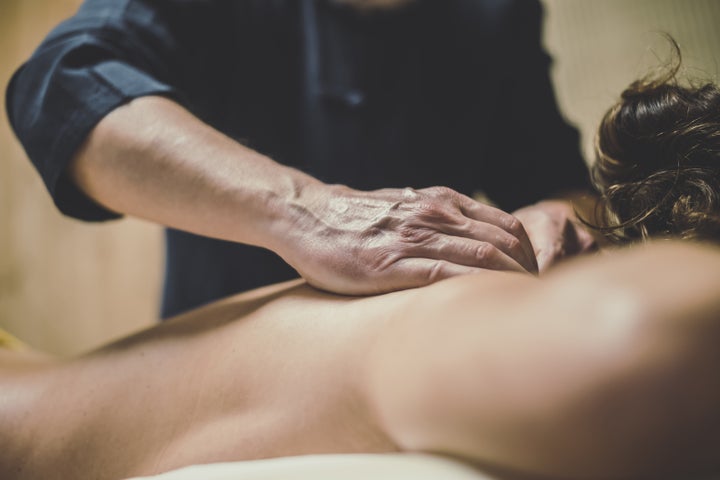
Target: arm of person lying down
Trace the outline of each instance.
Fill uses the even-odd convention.
[[[382,423],[403,449],[436,452],[465,458],[492,470],[531,478],[572,479],[625,479],[698,478],[691,475],[720,472],[720,378],[720,250],[696,245],[667,243],[635,248],[600,259],[581,260],[555,270],[542,281],[513,275],[476,276],[472,282],[447,281],[437,286],[431,300],[416,302],[398,317],[374,346],[368,371],[368,391]],[[432,306],[442,295],[453,305],[453,316]],[[483,288],[486,295],[481,311],[474,300]]]

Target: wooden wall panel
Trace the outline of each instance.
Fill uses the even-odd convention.
[[[161,233],[159,228],[129,219],[101,225],[87,225],[61,216],[54,208],[40,181],[9,129],[4,113],[4,97],[0,96],[0,243],[0,325],[37,346],[58,353],[73,353],[155,321],[162,264]],[[553,72],[560,104],[567,116],[581,127],[584,148],[589,152],[596,123],[624,86],[658,62],[653,53],[664,49],[657,31],[667,31],[676,37],[684,49],[687,70],[694,76],[717,79],[720,38],[720,3],[716,0],[545,0],[547,12],[546,43],[556,60]],[[3,91],[12,72],[29,54],[49,29],[79,6],[79,0],[0,0],[0,87]]]
[[[135,220],[90,225],[63,217],[55,209],[39,178],[9,128],[2,94],[0,124],[0,325],[39,348],[62,354],[71,353],[94,346],[105,340],[152,323],[157,316],[157,298],[162,266],[160,229]],[[81,2],[77,0],[1,0],[0,5],[0,87],[3,93],[13,71],[32,51],[51,28],[74,11]]]

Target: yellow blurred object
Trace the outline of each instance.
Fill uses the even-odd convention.
[[[15,351],[24,351],[29,350],[29,346],[4,330],[0,328],[0,349],[5,349]]]

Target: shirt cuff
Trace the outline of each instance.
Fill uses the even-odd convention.
[[[176,90],[127,64],[117,61],[106,61],[83,72],[92,77],[93,91],[80,97],[80,92],[75,100],[81,107],[74,110],[58,133],[51,149],[60,161],[53,162],[44,179],[56,205],[63,214],[84,220],[93,221],[113,220],[122,216],[100,205],[81,191],[68,175],[68,165],[94,127],[107,115],[120,106],[140,97],[154,95],[160,95],[179,100],[180,95]]]

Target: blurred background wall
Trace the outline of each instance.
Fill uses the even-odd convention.
[[[10,129],[5,112],[4,93],[13,70],[27,58],[49,30],[73,12],[81,2],[77,0],[0,0],[0,89],[2,93],[0,121],[0,326],[39,348],[58,353],[70,353],[96,345],[100,342],[148,324],[156,318],[157,302],[162,267],[161,232],[159,228],[134,220],[95,225],[85,224],[62,216],[55,209],[40,180]]]
[[[0,325],[38,348],[62,354],[77,352],[154,322],[156,318],[162,266],[162,234],[158,227],[130,219],[98,225],[90,225],[62,217],[54,208],[39,179],[10,130],[5,114],[4,97],[0,101],[2,112],[0,116]],[[544,0],[546,11],[546,46],[555,59],[553,74],[559,102],[568,119],[580,128],[586,158],[590,160],[594,128],[603,113],[626,85],[666,58],[667,47],[658,32],[672,33],[683,49],[686,74],[692,77],[717,81],[719,76],[720,42],[720,0]],[[11,74],[55,24],[72,13],[80,5],[80,0],[0,0],[0,89],[4,92]]]
[[[559,104],[569,120],[580,128],[583,138],[583,147],[588,161],[592,160],[592,143],[595,129],[604,113],[629,83],[661,65],[670,58],[668,44],[661,33],[669,33],[679,42],[683,56],[683,75],[693,79],[719,81],[720,70],[720,0],[542,0],[546,10],[545,45],[555,59],[553,77]]]

